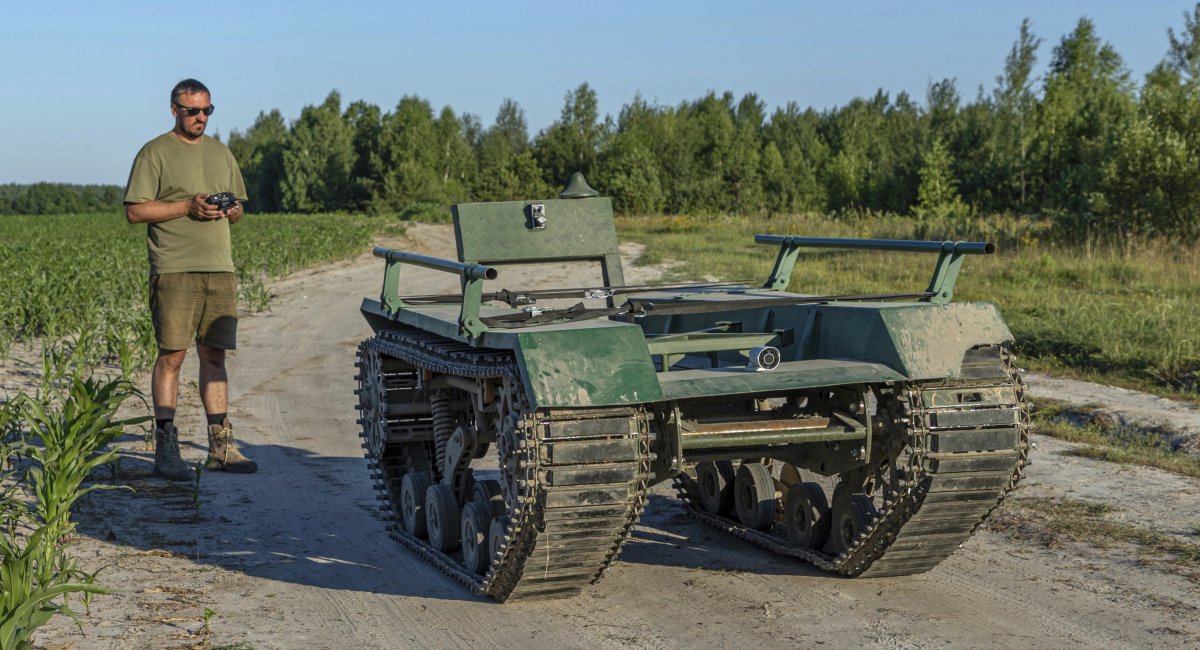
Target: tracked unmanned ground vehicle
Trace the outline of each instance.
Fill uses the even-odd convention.
[[[706,283],[655,287],[625,286],[610,205],[576,175],[557,200],[457,204],[453,209],[458,261],[377,248],[386,265],[380,298],[363,300],[362,312],[376,333],[358,346],[358,403],[364,448],[396,540],[476,592],[497,599],[568,597],[603,575],[629,537],[653,483],[673,479],[685,508],[700,521],[772,551],[847,576],[892,576],[924,572],[945,559],[990,513],[1019,479],[1027,456],[1028,407],[1018,370],[1005,347],[1013,338],[993,304],[951,302],[956,276],[966,255],[994,253],[989,243],[825,239],[758,234],[755,241],[778,248],[775,266],[764,286]],[[924,252],[937,255],[928,289],[912,293],[829,296],[787,292],[799,252],[809,247]],[[483,290],[505,265],[590,261],[600,267],[598,287]],[[409,264],[458,274],[462,292],[446,295],[402,296],[400,270]]]

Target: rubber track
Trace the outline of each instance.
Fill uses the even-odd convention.
[[[1005,376],[971,380],[945,381],[909,386],[903,393],[914,450],[914,467],[920,469],[879,513],[850,549],[835,557],[816,550],[793,547],[777,523],[771,531],[759,531],[705,511],[692,502],[687,490],[692,479],[682,474],[674,483],[688,513],[699,521],[779,555],[802,559],[825,571],[851,576],[880,577],[922,573],[941,562],[969,537],[1019,481],[1027,461],[1028,448],[1029,408],[1022,379],[1005,351],[1000,351]],[[1018,435],[1014,447],[997,450],[986,447],[973,448],[957,443],[953,452],[935,452],[937,441],[953,439],[956,433],[968,440],[972,433],[1008,427],[969,424],[971,414],[986,410],[1012,410]],[[934,392],[971,394],[974,389],[998,389],[1012,395],[1011,401],[981,404],[976,402],[928,404]],[[961,469],[974,466],[978,469],[954,472],[939,469]],[[940,420],[953,424],[938,427]],[[964,414],[955,422],[954,414]]]
[[[385,331],[363,343],[359,350],[370,348],[425,370],[471,378],[503,378],[514,394],[509,397],[520,412],[520,422],[514,427],[518,473],[510,483],[518,493],[507,495],[509,525],[505,536],[507,541],[483,577],[470,571],[455,557],[434,549],[427,541],[408,534],[399,523],[397,504],[405,463],[402,445],[390,445],[381,458],[372,460],[376,485],[389,525],[389,534],[419,557],[475,592],[500,601],[568,597],[600,578],[615,559],[644,509],[649,479],[649,432],[645,414],[636,408],[601,408],[531,412],[526,405],[514,357],[507,351],[481,349],[418,330]]]

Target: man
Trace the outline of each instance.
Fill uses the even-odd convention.
[[[152,375],[152,395],[155,417],[155,473],[171,481],[187,481],[194,476],[180,456],[178,433],[174,424],[180,372],[190,341],[195,339],[199,365],[199,387],[208,422],[209,453],[204,466],[209,470],[249,473],[257,470],[257,464],[237,451],[227,413],[228,388],[225,353],[236,348],[237,290],[231,252],[230,227],[242,217],[247,193],[237,164],[227,146],[203,134],[214,107],[208,89],[194,78],[178,82],[171,92],[170,110],[175,120],[174,129],[148,142],[137,154],[131,170],[124,200],[128,223],[147,223],[150,270],[150,306],[159,349]],[[230,191],[237,201],[225,210],[206,201],[210,195]]]

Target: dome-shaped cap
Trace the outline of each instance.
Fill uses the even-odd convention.
[[[594,197],[599,196],[599,193],[588,185],[583,175],[579,172],[574,172],[571,176],[566,186],[559,196],[563,199],[582,198]]]

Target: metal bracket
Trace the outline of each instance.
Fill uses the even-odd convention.
[[[955,251],[943,249],[936,262],[934,272],[927,293],[931,294],[925,301],[937,304],[946,304],[951,302],[957,278],[962,265],[964,255]]]
[[[542,230],[546,229],[548,221],[545,212],[545,204],[532,204],[528,206],[528,211],[526,227],[530,230]]]
[[[460,327],[460,334],[473,341],[479,338],[483,332],[487,329],[480,319],[479,314],[482,301],[482,292],[485,278],[464,276],[462,280],[463,294],[459,319]]]
[[[789,284],[792,273],[800,252],[800,247],[791,245],[791,242],[786,239],[780,243],[780,249],[770,275],[762,288],[785,292]]]
[[[385,266],[385,274],[379,302],[388,313],[394,314],[408,305],[399,296],[399,280],[401,260],[397,259],[387,258]]]

